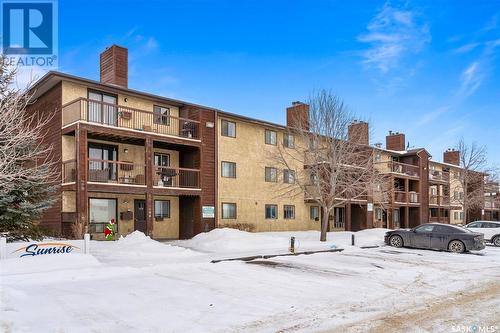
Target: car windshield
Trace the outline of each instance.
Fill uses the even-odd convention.
[[[453,229],[454,229],[459,232],[468,233],[473,233],[473,232],[465,227],[463,227],[448,225],[450,226],[446,226]]]

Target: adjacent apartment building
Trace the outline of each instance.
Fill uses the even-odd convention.
[[[251,231],[319,230],[320,209],[314,202],[303,197],[276,197],[275,192],[276,183],[289,181],[289,176],[281,175],[266,155],[280,144],[293,145],[294,138],[286,133],[287,126],[292,126],[294,117],[308,117],[309,107],[297,101],[287,109],[287,125],[283,126],[222,111],[217,109],[146,93],[128,88],[128,50],[114,44],[100,55],[100,82],[58,72],[49,72],[36,83],[33,89],[33,101],[27,112],[39,112],[41,116],[52,117],[44,142],[53,146],[54,156],[60,161],[61,185],[56,202],[42,217],[41,224],[69,236],[78,221],[97,239],[101,237],[106,223],[113,218],[117,223],[117,233],[123,235],[139,230],[157,239],[189,238],[201,232],[220,227],[231,227]],[[405,134],[390,132],[386,139],[386,147],[374,146],[374,160],[380,171],[391,175],[394,185],[389,205],[379,206],[376,202],[358,201],[336,208],[330,222],[330,230],[357,230],[376,227],[412,227],[427,221],[450,223],[463,223],[463,212],[460,202],[462,193],[457,183],[459,151],[444,151],[443,162],[434,162],[426,149],[406,149]],[[498,195],[498,186],[485,187],[485,209],[479,213],[479,217],[499,220],[499,207],[492,198]],[[349,130],[366,132],[364,144],[369,145],[368,123],[354,122]]]

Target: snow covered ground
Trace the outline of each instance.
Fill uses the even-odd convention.
[[[137,232],[115,242],[91,242],[91,255],[72,254],[11,259],[0,262],[0,332],[348,332],[460,332],[472,325],[498,327],[494,330],[500,333],[500,248],[488,247],[481,252],[461,255],[443,252],[385,247],[362,249],[357,246],[383,245],[383,228],[355,232],[356,246],[350,246],[351,233],[330,233],[326,243],[320,243],[318,232],[297,232],[252,234],[229,229],[218,229],[189,240],[164,243],[156,242]],[[249,262],[235,261],[212,264],[210,260],[249,255],[286,253],[291,235],[297,238],[297,251],[345,248],[342,252],[260,259]]]

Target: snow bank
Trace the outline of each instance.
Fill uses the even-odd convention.
[[[235,252],[239,253],[246,252],[249,254],[261,254],[262,251],[267,251],[272,250],[280,252],[287,252],[290,244],[290,238],[295,236],[295,243],[296,251],[322,250],[350,246],[352,234],[355,234],[355,246],[368,246],[383,245],[385,232],[389,229],[370,229],[357,232],[330,232],[328,233],[326,242],[320,242],[320,231],[298,231],[276,232],[268,232],[252,233],[229,228],[220,228],[206,233],[202,233],[189,240],[179,241],[173,242],[172,244],[203,252],[220,253]]]
[[[288,239],[285,237],[279,237],[266,235],[266,233],[252,233],[229,228],[224,228],[220,229],[215,229],[209,232],[199,234],[189,240],[176,242],[174,244],[191,248],[199,251],[210,252],[221,252],[244,251],[260,249],[266,249],[281,248],[286,249],[288,246]]]
[[[135,230],[134,232],[113,242],[109,241],[92,241],[90,253],[99,257],[102,262],[109,262],[113,261],[117,264],[124,263],[130,264],[131,263],[135,266],[141,266],[148,265],[158,260],[158,258],[162,258],[166,261],[180,261],[184,258],[188,258],[197,255],[192,250],[159,242],[150,238],[143,233]]]

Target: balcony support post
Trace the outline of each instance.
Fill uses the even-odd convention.
[[[352,202],[348,201],[345,206],[346,213],[345,216],[346,216],[345,223],[345,231],[351,231],[352,229],[351,227],[352,223],[351,204],[351,203]]]
[[[81,224],[85,233],[89,233],[88,216],[88,198],[87,187],[88,153],[87,129],[81,128],[81,124],[77,124],[75,132],[76,158],[76,207],[77,223]]]
[[[148,137],[145,140],[145,168],[146,192],[146,214],[147,234],[152,237],[153,233],[153,208],[153,198],[152,194],[153,186],[153,175],[154,171],[152,155],[153,155],[153,142],[152,138]]]

